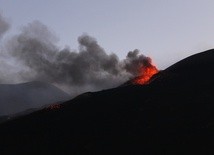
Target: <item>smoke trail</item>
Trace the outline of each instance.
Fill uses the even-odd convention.
[[[31,81],[40,81],[52,83],[68,92],[72,95],[75,95],[87,91],[92,91],[114,87],[121,84],[130,78],[138,75],[140,67],[147,64],[149,58],[139,54],[139,50],[129,51],[125,60],[119,60],[116,54],[107,54],[94,38],[88,35],[83,35],[78,38],[79,47],[79,51],[71,51],[69,48],[61,49],[57,46],[57,39],[47,27],[38,21],[34,21],[23,28],[20,33],[9,40],[5,47],[7,53],[9,53],[11,59],[16,62],[15,68],[19,68],[13,81],[18,81],[22,82]],[[8,70],[5,70],[6,73]]]

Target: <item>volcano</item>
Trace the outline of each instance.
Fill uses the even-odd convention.
[[[1,154],[76,154],[80,155],[97,154],[107,155],[112,154],[142,154],[146,155],[155,154],[192,154],[196,153],[203,154],[214,154],[214,88],[214,76],[212,72],[214,69],[214,51],[213,49],[189,57],[176,63],[168,68],[156,74],[149,83],[145,85],[129,84],[122,87],[96,92],[89,92],[81,95],[67,102],[61,104],[55,108],[47,108],[13,120],[4,123],[0,125],[0,140]]]

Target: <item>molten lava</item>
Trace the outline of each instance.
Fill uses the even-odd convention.
[[[154,74],[158,73],[158,69],[155,67],[157,66],[155,66],[150,63],[150,64],[146,66],[142,66],[140,70],[140,76],[135,79],[134,79],[133,83],[136,84],[142,84],[140,85],[148,84],[149,82],[149,81]]]

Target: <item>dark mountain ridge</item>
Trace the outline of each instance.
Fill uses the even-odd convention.
[[[67,94],[56,87],[50,84],[45,83],[37,81],[33,81],[35,82],[30,82],[18,84],[0,84],[0,116],[5,115],[13,115],[18,113],[23,112],[29,109],[39,108],[45,105],[47,105],[58,102],[63,101],[69,100],[71,97]]]
[[[196,153],[203,154],[214,154],[214,134],[214,85],[212,72],[214,68],[214,50],[210,50],[189,57],[173,65],[157,74],[148,85],[127,85],[125,86],[93,93],[86,93],[79,96],[70,101],[61,104],[56,108],[44,109],[0,125],[0,137],[2,141],[0,143],[2,154],[12,154],[16,153],[33,154],[111,154],[171,154],[192,154]]]

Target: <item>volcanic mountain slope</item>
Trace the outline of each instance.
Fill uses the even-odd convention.
[[[155,154],[192,154],[196,153],[205,154],[214,154],[214,88],[214,76],[212,72],[214,69],[214,49],[189,57],[175,64],[163,71],[157,74],[148,85],[130,85],[94,93],[85,93],[68,102],[59,105],[54,108],[47,108],[15,120],[10,121],[0,125],[0,140],[1,154],[16,154],[20,153],[29,154],[103,154],[142,154],[146,155]]]
[[[46,83],[35,81],[36,82],[31,82],[19,84],[1,84],[0,87],[0,116],[3,115],[9,115],[19,113],[24,111],[28,109],[38,108],[52,103],[56,103],[56,102],[69,100],[71,97],[67,94],[54,86]]]

